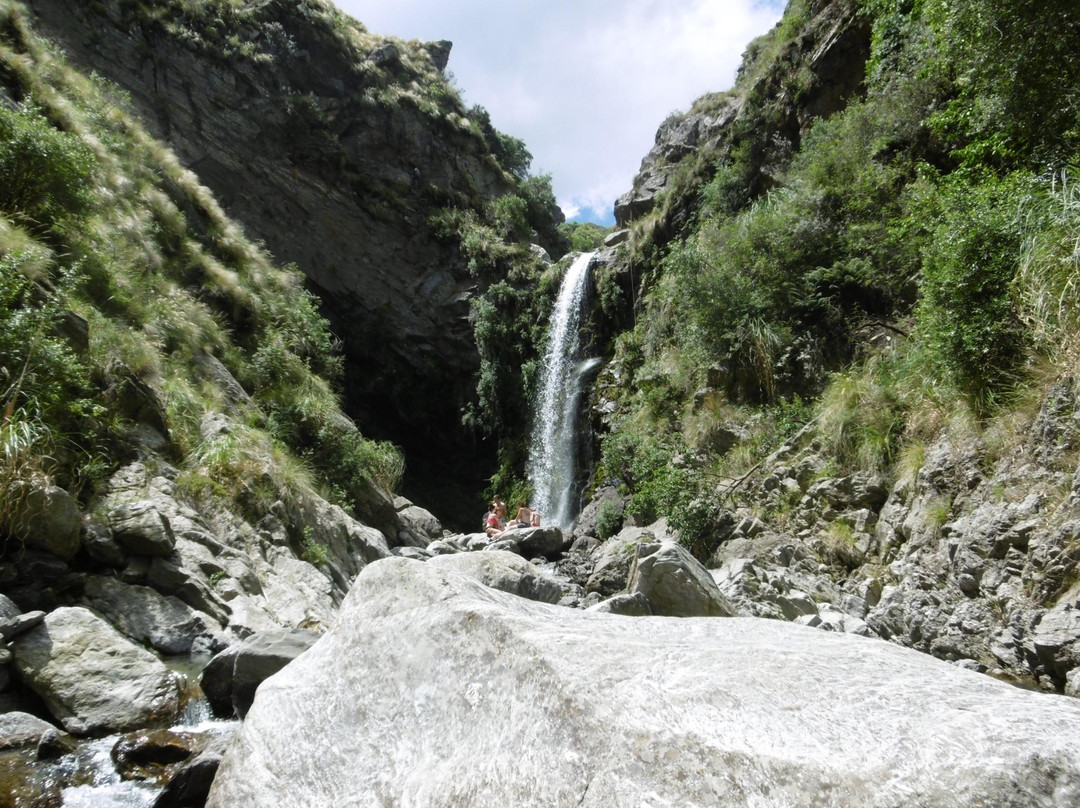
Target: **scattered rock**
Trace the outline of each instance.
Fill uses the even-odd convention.
[[[74,498],[63,489],[53,485],[43,486],[24,484],[12,493],[16,506],[8,517],[10,531],[28,546],[51,554],[65,561],[70,561],[78,551],[80,545],[79,538],[82,525],[82,517]]]
[[[182,764],[165,786],[161,793],[153,804],[153,808],[202,808],[205,804],[212,784],[226,750],[233,736],[230,734],[213,739],[210,743],[200,754],[188,763]]]
[[[166,596],[149,587],[125,584],[115,579],[101,576],[87,576],[84,592],[85,605],[97,612],[131,639],[149,645],[161,653],[170,655],[190,653],[197,643],[204,649],[212,649],[219,641],[220,625],[211,625],[211,619],[172,596]]]
[[[56,730],[53,725],[35,716],[22,712],[14,712],[0,713],[0,750],[30,746],[37,746],[46,734]]]

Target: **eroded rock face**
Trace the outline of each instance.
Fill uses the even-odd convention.
[[[184,704],[179,675],[167,669],[155,656],[130,642],[100,618],[83,608],[65,607],[51,612],[40,625],[16,638],[13,644],[15,664],[23,681],[37,693],[68,732],[86,735],[128,730],[169,723],[178,716]]]
[[[265,682],[212,787],[208,806],[350,805],[497,806],[723,805],[734,804],[820,805],[822,796],[850,808],[917,803],[925,808],[978,804],[1038,806],[1072,806],[1080,797],[1080,704],[1066,698],[1022,691],[886,643],[754,619],[635,618],[562,609],[497,592],[449,571],[403,558],[371,564],[359,577],[334,629],[299,660]]]
[[[295,262],[309,278],[355,372],[346,373],[352,415],[368,430],[373,422],[396,441],[436,459],[474,452],[461,425],[460,408],[473,398],[479,360],[468,316],[474,281],[456,248],[435,236],[426,219],[434,210],[452,204],[478,204],[509,188],[480,139],[442,114],[430,114],[417,104],[379,101],[380,83],[405,87],[444,67],[450,51],[448,42],[426,46],[388,41],[366,54],[344,44],[318,14],[307,14],[301,3],[284,2],[252,4],[252,23],[234,34],[257,46],[266,59],[255,64],[212,43],[208,54],[199,41],[214,42],[216,34],[202,30],[199,14],[188,15],[178,27],[145,20],[146,15],[118,0],[90,4],[76,0],[31,0],[41,29],[62,44],[76,61],[122,86],[154,135],[168,143],[252,236],[264,241],[279,262]],[[184,210],[189,221],[198,226],[200,210]]]

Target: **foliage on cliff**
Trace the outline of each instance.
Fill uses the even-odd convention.
[[[778,28],[751,45],[734,91],[700,100],[691,116],[734,103],[738,110],[716,149],[698,148],[675,167],[654,211],[635,220],[625,259],[647,278],[645,302],[634,329],[621,336],[616,364],[634,376],[622,399],[616,434],[606,441],[600,477],[620,481],[641,516],[670,515],[693,536],[710,530],[706,505],[718,481],[737,479],[806,420],[844,466],[892,469],[906,447],[920,444],[961,408],[986,429],[1005,420],[1032,385],[1075,366],[1078,219],[1074,191],[1080,144],[1080,10],[1065,0],[1029,4],[1015,0],[869,0],[865,3],[792,1]],[[862,72],[862,89],[830,116],[805,107],[823,43],[806,33],[824,16],[867,30],[870,59],[851,68]],[[748,425],[752,437],[727,455],[715,446],[716,425],[733,421]],[[803,126],[788,134],[791,154],[778,162],[771,136],[784,121],[798,118]]]
[[[152,447],[180,466],[185,491],[227,498],[256,515],[294,490],[318,488],[344,505],[372,478],[391,488],[401,472],[401,456],[392,446],[363,439],[340,412],[335,382],[342,369],[335,340],[295,267],[279,267],[225,215],[209,191],[133,118],[117,90],[71,69],[55,50],[34,35],[22,5],[3,1],[0,8],[0,458],[0,532],[14,528],[6,522],[26,485],[56,482],[89,501],[99,480],[119,463]],[[207,425],[215,413],[228,413],[227,427]]]

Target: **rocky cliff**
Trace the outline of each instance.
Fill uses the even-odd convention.
[[[455,247],[433,236],[427,221],[433,210],[448,205],[475,206],[508,189],[510,184],[443,74],[451,43],[407,43],[372,34],[322,0],[273,0],[235,7],[131,4],[116,0],[91,4],[66,0],[35,0],[30,3],[40,29],[62,45],[74,61],[125,88],[136,111],[220,199],[225,209],[282,261],[296,263],[319,298],[346,355],[346,408],[364,429],[404,445],[418,475],[433,462],[444,479],[483,478],[464,466],[445,474],[442,459],[477,453],[461,426],[461,410],[473,397],[479,360],[468,318],[474,283]]]
[[[958,119],[975,109],[1022,103],[994,68],[1036,58],[1015,12],[974,0],[921,10],[893,4],[871,7],[843,2],[791,2],[778,28],[750,45],[734,89],[704,97],[660,126],[654,147],[615,210],[623,233],[598,255],[598,284],[608,284],[608,305],[596,305],[593,324],[611,356],[594,393],[593,420],[601,453],[594,496],[578,529],[602,537],[667,515],[741,613],[888,639],[969,668],[1058,692],[1079,693],[1076,530],[1077,414],[1072,285],[1078,276],[1075,251],[1049,246],[1080,231],[1073,195],[1043,174],[1048,160],[1066,164],[1076,153],[1075,138],[1046,127],[1026,137],[1049,144],[1031,149],[1005,119]],[[606,555],[597,550],[578,576],[589,591],[601,591]],[[1080,26],[1075,9],[1032,13],[1023,24]],[[1012,74],[1030,102],[1044,90],[1035,70]],[[1012,33],[973,45],[971,25]],[[1075,98],[1060,100],[1075,122]],[[1012,143],[1008,154],[988,144]]]

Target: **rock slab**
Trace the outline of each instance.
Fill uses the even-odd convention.
[[[884,642],[751,618],[635,618],[570,610],[517,598],[429,564],[396,558],[370,564],[357,579],[334,628],[303,656],[264,683],[211,788],[209,808],[280,806],[585,806],[875,806],[1072,806],[1080,803],[1080,704],[1068,698],[1028,692]]]

